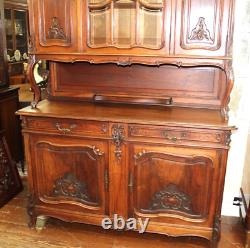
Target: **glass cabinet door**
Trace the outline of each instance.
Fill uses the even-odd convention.
[[[5,16],[5,26],[6,38],[6,42],[7,50],[11,50],[12,52],[13,48],[13,35],[12,18],[11,9],[6,9],[4,10]]]
[[[125,48],[131,48],[138,47],[154,49],[161,49],[164,45],[164,18],[165,0],[88,0],[88,19],[89,23],[88,46],[92,48],[108,47]]]
[[[21,53],[22,54],[27,52],[27,37],[26,20],[26,16],[27,12],[26,11],[18,10],[14,10],[14,25],[15,31],[16,49],[20,51]]]

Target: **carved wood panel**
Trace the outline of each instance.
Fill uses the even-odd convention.
[[[212,194],[212,190],[211,186],[214,179],[214,165],[212,159],[206,155],[201,155],[197,150],[197,156],[194,150],[187,154],[176,151],[174,152],[168,152],[168,148],[150,147],[142,147],[133,149],[134,153],[134,165],[132,169],[133,181],[133,206],[134,212],[139,215],[155,217],[169,217],[173,216],[176,218],[199,219],[204,221],[208,219],[209,214],[209,210]]]
[[[56,46],[69,47],[73,45],[75,37],[72,37],[76,34],[74,32],[75,27],[72,25],[76,24],[76,10],[75,12],[76,0],[62,0],[58,1],[50,0],[39,0],[38,3],[39,39],[39,45],[47,47],[52,46]]]
[[[182,53],[198,55],[226,55],[226,46],[227,33],[230,32],[230,28],[226,26],[231,24],[228,23],[228,15],[230,15],[230,7],[231,1],[215,0],[178,0],[178,7],[181,11],[177,12],[177,30],[175,40],[175,53]]]
[[[216,0],[208,0],[204,1],[198,0],[186,0],[182,2],[182,14],[183,12],[182,21],[182,26],[181,47],[184,49],[193,49],[198,48],[210,50],[216,50],[220,48],[221,42],[221,14],[221,5],[224,1]]]
[[[106,161],[107,157],[106,147],[101,143],[83,141],[81,142],[77,141],[70,144],[62,140],[51,140],[49,139],[45,141],[37,141],[35,144],[35,155],[37,179],[37,185],[39,194],[39,198],[42,202],[61,205],[65,207],[71,207],[77,205],[86,211],[95,211],[101,213],[105,213],[105,204],[106,192],[108,184],[106,172]]]

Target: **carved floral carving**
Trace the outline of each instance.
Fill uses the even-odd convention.
[[[87,188],[85,183],[81,181],[77,180],[77,178],[71,173],[65,173],[63,177],[56,180],[55,182],[54,189],[52,195],[55,196],[61,196],[73,198],[77,199],[80,201],[87,202],[91,202],[91,200],[87,191]]]
[[[66,40],[66,36],[64,31],[62,27],[61,27],[59,23],[59,19],[57,17],[53,17],[52,19],[52,23],[50,28],[49,29],[48,34],[48,38],[51,39],[57,39]]]
[[[210,35],[210,32],[207,27],[205,22],[205,18],[204,17],[200,17],[196,26],[192,31],[190,36],[189,39],[192,40],[201,41],[205,40],[211,42],[213,41]]]
[[[194,214],[192,208],[192,200],[190,196],[183,192],[178,189],[177,185],[173,184],[169,184],[167,187],[160,191],[155,193],[150,204],[149,210],[174,210],[184,212],[190,214]]]
[[[213,233],[212,238],[212,242],[216,242],[215,243],[219,240],[220,236],[221,224],[221,219],[219,214],[216,214],[214,221]]]
[[[112,136],[113,142],[115,145],[115,155],[118,160],[121,160],[122,154],[122,152],[121,147],[124,141],[124,137],[125,133],[124,126],[118,124],[114,124],[112,127]]]
[[[231,141],[231,131],[230,131],[226,133],[225,136],[225,145],[228,146],[230,145]]]

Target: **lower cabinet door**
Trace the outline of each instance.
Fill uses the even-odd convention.
[[[32,137],[33,151],[31,160],[32,168],[32,177],[36,194],[35,198],[38,198],[39,204],[68,211],[72,210],[80,213],[107,214],[108,174],[108,148],[106,142],[81,139],[76,139],[64,137],[63,138],[47,137]]]
[[[205,227],[212,227],[213,225],[216,208],[216,200],[218,196],[219,165],[218,161],[219,154],[214,150],[207,150],[191,148],[184,148],[161,146],[137,145],[130,145],[130,170],[129,175],[130,205],[130,216],[150,218],[150,222],[158,222],[184,225],[193,222],[195,226],[198,225]]]

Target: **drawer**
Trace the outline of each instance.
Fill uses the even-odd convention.
[[[26,123],[26,127],[29,129],[40,131],[50,132],[67,135],[73,135],[75,134],[91,136],[98,136],[104,137],[108,136],[108,122],[89,121],[79,120],[66,119],[48,118],[28,118]]]
[[[163,139],[173,143],[184,141],[208,142],[213,143],[225,143],[225,137],[224,132],[220,131],[207,130],[201,129],[193,129],[187,128],[189,129],[181,128],[176,128],[160,126],[156,127],[156,126],[134,125],[130,125],[129,128],[129,137],[135,137],[158,139]]]

